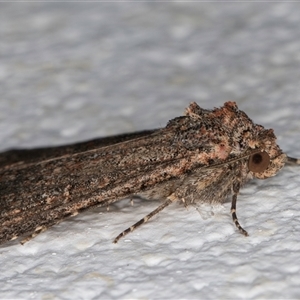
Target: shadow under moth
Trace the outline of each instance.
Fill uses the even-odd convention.
[[[0,154],[0,244],[23,236],[22,244],[68,217],[73,216],[92,207],[105,206],[122,199],[136,195],[146,198],[161,200],[161,204],[157,208],[142,219],[121,233],[114,239],[115,243],[122,237],[147,221],[170,204],[179,201],[188,206],[201,202],[208,203],[223,203],[228,196],[232,196],[231,212],[234,223],[242,234],[248,235],[238,222],[236,211],[237,196],[241,187],[249,180],[253,178],[265,179],[276,175],[286,163],[300,165],[300,160],[289,157],[278,147],[273,130],[253,123],[251,119],[232,102],[226,102],[223,107],[210,110],[203,109],[194,102],[185,110],[185,115],[170,120],[164,128],[114,136],[66,146],[24,150],[11,150]]]

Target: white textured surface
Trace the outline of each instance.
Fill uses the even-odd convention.
[[[190,101],[197,101],[202,107],[209,108],[220,105],[227,100],[234,100],[256,122],[275,129],[280,146],[291,155],[300,155],[299,87],[300,71],[300,16],[298,3],[110,3],[0,3],[1,54],[0,59],[0,150],[15,147],[28,147],[63,144],[111,134],[164,126],[169,119],[181,114]],[[247,239],[236,232],[229,213],[230,203],[210,209],[206,206],[200,207],[201,215],[193,207],[187,211],[176,205],[167,209],[149,223],[114,245],[112,238],[157,206],[156,202],[136,201],[132,208],[127,199],[111,207],[110,212],[90,212],[68,220],[54,227],[25,245],[4,246],[0,248],[0,299],[15,299],[173,299],[177,298],[226,299],[240,298],[257,299],[300,298],[300,168],[287,167],[277,177],[264,181],[251,181],[241,192],[238,203],[238,214],[241,222],[251,235]]]

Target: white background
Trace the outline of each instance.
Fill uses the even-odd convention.
[[[0,3],[0,147],[2,151],[12,148],[59,145],[113,134],[165,126],[168,120],[181,114],[190,101],[196,101],[202,108],[218,107],[228,100],[234,100],[255,122],[274,129],[282,149],[292,156],[300,156],[299,84],[300,74],[300,3],[90,3]],[[177,298],[224,299],[289,299],[300,298],[300,167],[287,167],[276,177],[263,181],[252,181],[242,189],[238,202],[238,217],[250,235],[247,239],[238,233],[230,218],[230,202],[218,207],[199,206],[200,214],[193,206],[187,210],[176,204],[166,209],[152,220],[115,245],[111,241],[116,235],[155,208],[158,203],[150,201],[135,201],[133,208],[127,199],[110,207],[110,211],[100,210],[69,219],[42,234],[23,246],[16,243],[0,247],[0,299],[173,299]]]

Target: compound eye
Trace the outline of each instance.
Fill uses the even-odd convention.
[[[265,152],[256,153],[249,157],[248,166],[249,170],[253,172],[262,172],[266,170],[269,165],[270,161],[270,158],[268,154],[264,151]]]

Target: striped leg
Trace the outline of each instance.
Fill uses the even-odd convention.
[[[117,243],[121,237],[123,237],[141,225],[145,223],[151,218],[173,202],[173,201],[169,199],[150,213],[133,225],[125,230],[121,233],[114,239],[114,243]]]
[[[248,236],[248,235],[247,231],[244,230],[239,223],[236,213],[236,204],[237,198],[239,187],[236,189],[234,189],[234,193],[232,197],[231,213],[232,215],[233,222],[234,222],[236,226],[243,235]]]
[[[27,242],[34,238],[39,234],[47,230],[48,228],[48,227],[44,225],[42,226],[38,226],[40,227],[36,228],[34,232],[28,236],[23,239],[20,243],[23,245]]]

